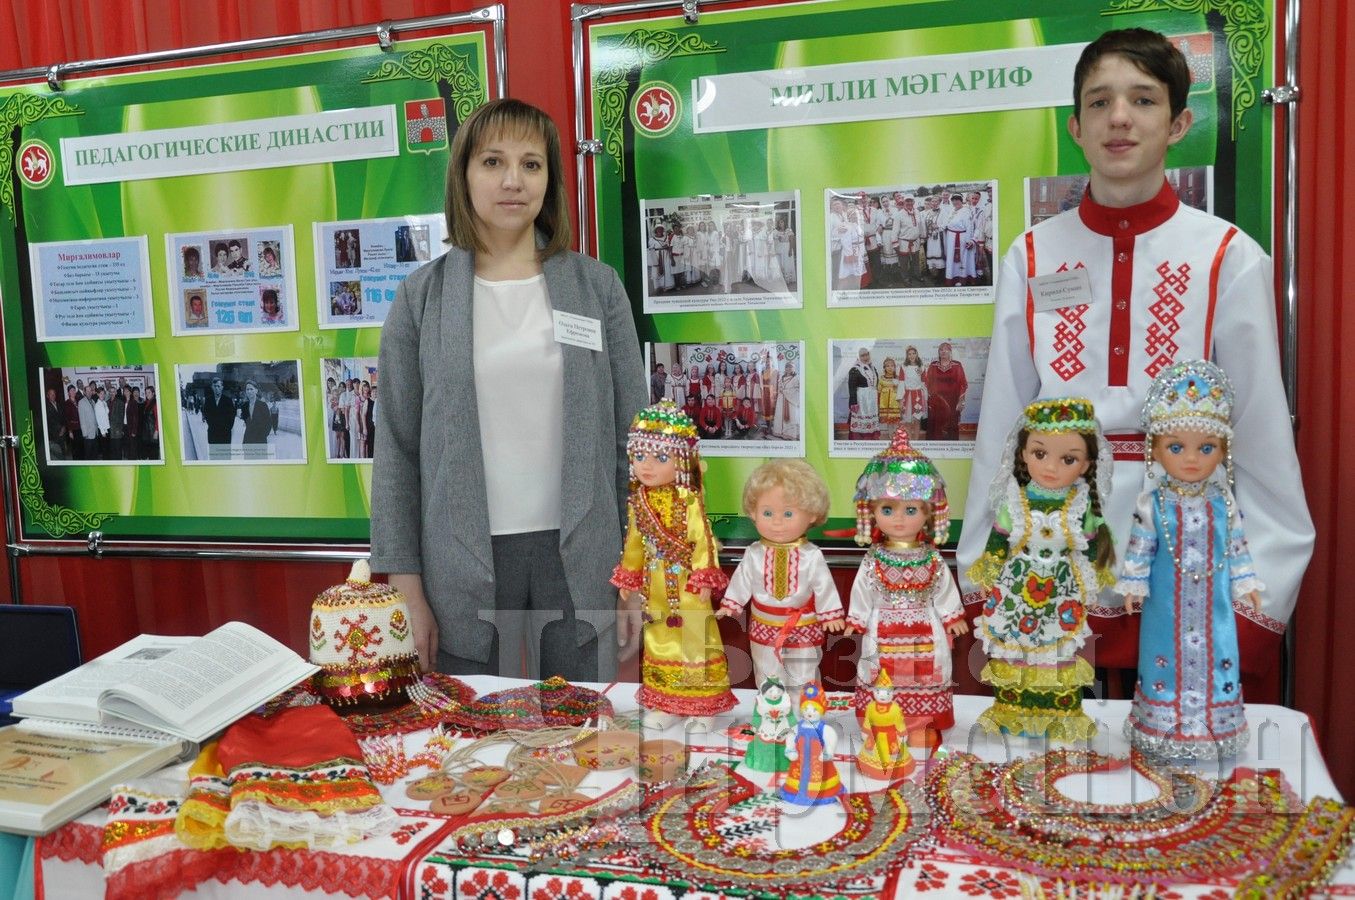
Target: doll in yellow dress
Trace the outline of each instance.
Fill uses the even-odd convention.
[[[894,687],[887,668],[882,666],[873,686],[873,701],[866,706],[862,721],[863,743],[857,757],[858,770],[868,777],[885,781],[895,781],[909,775],[915,768],[916,764],[909,751],[907,741],[907,723],[901,708],[895,698]]]
[[[729,685],[727,661],[711,602],[712,595],[723,592],[728,580],[719,567],[718,551],[704,507],[696,429],[691,420],[670,401],[662,401],[637,413],[629,432],[627,447],[631,473],[627,534],[621,560],[613,574],[612,583],[619,588],[623,605],[641,608],[645,619],[641,666],[642,686],[638,694],[646,728],[664,728],[678,716],[690,717],[692,729],[710,728],[710,717],[731,709],[736,702]]]

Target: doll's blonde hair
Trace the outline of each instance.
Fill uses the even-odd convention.
[[[745,515],[753,519],[759,498],[769,490],[781,488],[794,506],[812,515],[811,526],[821,525],[826,521],[830,503],[830,496],[826,483],[815,469],[802,459],[777,459],[766,462],[753,471],[746,482],[742,497],[742,507]]]

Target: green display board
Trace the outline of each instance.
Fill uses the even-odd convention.
[[[20,540],[79,538],[96,527],[110,540],[361,542],[367,540],[374,403],[379,403],[379,328],[398,284],[413,268],[441,252],[443,198],[449,141],[460,121],[489,97],[485,31],[401,41],[391,53],[372,46],[66,82],[59,93],[39,84],[0,91],[5,140],[0,146],[0,256],[8,408],[19,449]],[[113,400],[136,389],[131,402]]]
[[[653,360],[705,379],[707,362],[762,365],[780,347],[794,347],[801,393],[788,428],[757,411],[705,443],[708,505],[721,537],[755,536],[739,512],[743,481],[767,455],[802,455],[825,475],[834,498],[828,530],[853,527],[852,491],[866,457],[884,445],[856,434],[849,371],[863,348],[880,374],[887,356],[900,383],[909,346],[919,351],[914,371],[926,376],[942,345],[964,364],[967,388],[951,375],[930,382],[939,401],[913,425],[919,446],[937,459],[949,486],[951,510],[963,510],[969,474],[968,448],[981,406],[983,365],[992,321],[993,263],[1028,224],[1077,202],[1088,168],[1068,133],[1072,66],[1082,46],[1107,29],[1138,26],[1162,31],[1181,47],[1191,65],[1193,130],[1168,156],[1169,177],[1184,200],[1235,222],[1268,248],[1271,240],[1272,121],[1259,96],[1271,80],[1274,9],[1264,0],[1012,0],[1000,3],[843,0],[703,12],[695,26],[678,17],[594,23],[587,30],[592,134],[603,146],[594,163],[597,254],[622,272]],[[975,224],[986,218],[989,261],[969,270],[930,269],[924,245],[914,269],[884,267],[835,238],[847,209],[881,202],[967,206]],[[734,394],[735,411],[746,395],[755,409],[764,398],[744,384]],[[887,437],[899,415],[890,410],[878,436]],[[700,243],[712,228],[724,235],[723,245]],[[759,251],[756,236],[770,232],[776,240]],[[785,365],[772,363],[778,387]],[[684,240],[674,255],[674,228]],[[730,253],[731,236],[744,248]]]

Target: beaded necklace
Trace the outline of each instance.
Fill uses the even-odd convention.
[[[1075,486],[1067,490],[1057,511],[1059,526],[1069,553],[1075,552],[1075,539],[1069,523],[1069,509],[1078,492]],[[1023,517],[1023,531],[1018,545],[1011,550],[1012,555],[1020,554],[1025,548],[1033,529],[1033,520],[1030,499],[1026,490],[1022,488],[1018,491]],[[1090,597],[1079,566],[1070,564],[1069,568],[1077,586],[1079,596],[1085,598]],[[1035,484],[1036,489],[1047,496],[1054,492]]]
[[[647,559],[647,565],[661,569],[664,582],[665,598],[669,608],[667,623],[670,627],[679,627],[683,621],[679,613],[680,599],[679,574],[685,570],[690,570],[692,549],[686,539],[688,510],[685,500],[675,487],[668,485],[652,489],[643,486],[639,487],[640,507],[645,516],[637,516],[637,526],[654,550],[653,558]],[[665,518],[671,518],[671,525]]]
[[[874,573],[874,580],[891,604],[896,604],[916,597],[933,586],[941,562],[939,556],[932,548],[918,542],[892,542],[872,544],[871,555]]]
[[[1155,505],[1159,524],[1167,549],[1176,571],[1186,574],[1182,562],[1182,552],[1172,539],[1163,491],[1158,491],[1155,498]],[[1164,480],[1163,489],[1182,497],[1204,497],[1208,482],[1190,483],[1168,478]],[[1202,572],[1198,571],[1189,573],[1192,582],[1197,583],[1222,571],[1229,564],[1232,557],[1231,541],[1225,540],[1224,553],[1218,562],[1208,567]],[[1225,503],[1231,510],[1231,505],[1225,496]]]

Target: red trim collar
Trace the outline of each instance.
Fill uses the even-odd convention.
[[[1170,184],[1164,178],[1163,186],[1153,198],[1143,203],[1123,208],[1104,207],[1093,200],[1088,186],[1078,210],[1081,221],[1092,231],[1105,236],[1118,237],[1143,234],[1165,223],[1178,209],[1180,201]]]

